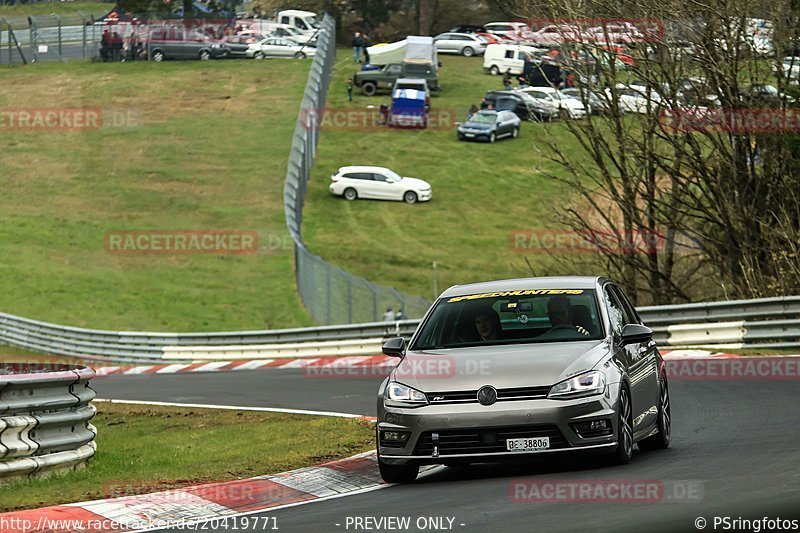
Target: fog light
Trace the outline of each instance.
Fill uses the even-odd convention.
[[[607,418],[600,420],[596,420],[576,423],[572,425],[578,435],[583,438],[611,435],[612,431],[610,422]]]
[[[395,431],[380,431],[380,443],[382,446],[393,447],[403,447],[408,439],[410,434],[409,432]]]

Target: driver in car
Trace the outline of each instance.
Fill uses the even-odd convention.
[[[571,339],[589,335],[589,331],[582,327],[574,325],[571,321],[571,304],[569,298],[563,295],[557,295],[549,299],[548,304],[548,315],[552,328],[541,335],[539,339],[556,338]]]
[[[498,339],[500,331],[500,319],[498,314],[492,309],[488,308],[475,316],[475,328],[481,340],[485,341]]]

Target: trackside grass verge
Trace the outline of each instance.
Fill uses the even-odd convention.
[[[92,423],[98,428],[98,450],[89,468],[44,479],[26,480],[0,486],[0,512],[112,497],[147,493],[212,482],[240,479],[314,465],[368,451],[374,447],[374,435],[371,423],[359,420],[269,413],[122,405],[97,402],[98,413]]]
[[[97,128],[16,128],[7,116],[0,129],[0,288],[3,312],[59,324],[99,329],[149,331],[218,331],[310,326],[314,324],[300,303],[294,284],[292,245],[284,222],[283,187],[290,144],[311,59],[266,61],[225,60],[116,63],[47,63],[4,69],[0,89],[0,112],[91,109],[103,116]],[[155,232],[156,239],[186,232],[240,231],[259,236],[247,253],[228,253],[223,246],[202,252],[166,253],[151,247],[113,249],[111,237],[130,232]]]

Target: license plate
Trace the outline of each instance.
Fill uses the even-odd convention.
[[[465,136],[466,137],[471,138],[475,137],[475,134],[470,133],[466,133]]]
[[[518,452],[531,452],[549,449],[549,437],[539,437],[537,438],[527,438],[507,439],[506,442],[507,451]]]

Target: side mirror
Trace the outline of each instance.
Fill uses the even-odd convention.
[[[406,346],[406,340],[402,337],[396,337],[388,340],[382,345],[382,350],[385,355],[396,357],[402,357],[404,354]]]
[[[622,328],[621,337],[621,346],[625,346],[631,344],[641,343],[651,341],[653,333],[651,329],[645,326],[638,324],[627,324]]]

